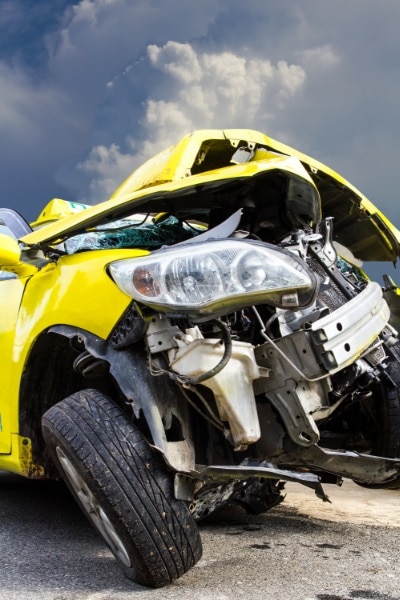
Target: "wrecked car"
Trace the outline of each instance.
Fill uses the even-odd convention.
[[[323,500],[327,500],[326,484],[340,483],[344,477],[369,488],[400,489],[400,345],[398,337],[399,290],[387,276],[383,286],[367,277],[363,265],[370,261],[396,262],[400,253],[400,233],[370,201],[341,176],[314,159],[257,131],[241,130],[198,130],[154,157],[133,172],[108,201],[91,207],[54,200],[31,225],[11,209],[0,209],[0,348],[3,359],[0,390],[0,469],[31,478],[62,478],[127,575],[144,586],[159,587],[170,583],[193,567],[203,554],[197,522],[226,503],[237,503],[251,513],[262,513],[282,502],[285,481],[308,486]]]

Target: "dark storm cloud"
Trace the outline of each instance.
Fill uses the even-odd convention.
[[[59,27],[66,8],[74,2],[70,0],[0,0],[0,57],[8,61],[17,62],[31,68],[40,69],[47,56],[46,36]]]
[[[209,0],[199,3],[176,0],[138,0],[133,3],[129,0],[83,0],[69,3],[68,9],[57,16],[58,27],[46,26],[40,19],[53,4],[50,0],[33,0],[26,6],[31,15],[35,12],[40,27],[27,27],[27,14],[20,11],[25,2],[0,2],[0,37],[9,32],[0,60],[0,135],[2,150],[2,159],[0,163],[0,191],[3,205],[15,207],[32,219],[52,196],[81,197],[85,190],[79,191],[80,172],[76,170],[77,163],[86,156],[96,135],[94,128],[95,117],[105,100],[107,92],[106,84],[124,65],[145,50],[147,43],[182,36],[182,19],[185,24],[184,37],[204,35],[218,5]],[[70,173],[62,184],[55,180],[55,174],[63,169]],[[36,49],[35,62],[29,58],[32,47]],[[136,101],[135,94],[131,94],[130,101],[133,106]],[[26,30],[30,35],[21,35]]]

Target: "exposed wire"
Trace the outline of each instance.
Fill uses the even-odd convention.
[[[210,324],[214,324],[222,333],[222,340],[224,344],[224,353],[222,358],[217,365],[207,372],[202,374],[195,377],[190,377],[186,379],[187,384],[192,385],[196,385],[204,381],[213,377],[219,373],[226,365],[229,361],[231,357],[232,349],[232,342],[230,332],[228,327],[220,319],[216,319],[209,321]]]
[[[277,351],[284,361],[288,363],[303,379],[309,382],[314,382],[329,378],[332,374],[332,371],[318,377],[312,378],[309,377],[297,367],[279,347],[273,340],[266,332],[266,329],[260,315],[253,305],[253,311],[261,326],[260,332],[263,338],[271,344],[273,348]],[[370,352],[383,344],[383,340],[379,340],[367,348],[357,359],[358,360],[368,355]]]
[[[198,396],[200,400],[204,405],[207,410],[210,414],[210,416],[204,413],[196,404],[190,397],[186,392],[185,388],[182,387],[181,390],[185,398],[192,407],[206,420],[213,426],[218,429],[224,433],[228,430],[223,426],[221,421],[214,412],[208,402],[202,394],[195,387],[189,386],[187,388]]]
[[[232,342],[229,329],[223,322],[218,319],[208,321],[219,328],[222,333],[222,340],[224,344],[224,352],[222,358],[217,365],[208,371],[197,376],[193,377],[172,372],[172,371],[163,369],[159,367],[158,370],[154,370],[151,355],[149,355],[149,366],[151,374],[158,376],[165,374],[167,375],[172,379],[186,386],[196,385],[217,375],[227,364],[231,358],[232,348]]]
[[[166,375],[172,379],[175,383],[179,384],[181,391],[187,401],[199,414],[213,426],[221,431],[225,434],[226,430],[221,421],[215,413],[206,399],[195,386],[189,384],[181,381],[182,376],[160,367],[152,359],[151,355],[148,354],[149,369],[151,374],[154,376],[159,376]],[[196,394],[209,413],[209,416],[201,410],[186,392],[185,388]]]

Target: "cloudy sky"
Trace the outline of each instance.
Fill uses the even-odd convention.
[[[1,205],[15,208],[33,220],[51,197],[94,203],[107,198],[117,186],[140,162],[194,129],[238,127],[258,129],[323,161],[354,183],[400,227],[400,203],[398,197],[400,166],[400,1],[389,0],[200,0],[0,0],[0,128],[1,150],[0,173]]]

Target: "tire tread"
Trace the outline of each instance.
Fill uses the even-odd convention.
[[[51,408],[43,417],[43,432],[57,465],[54,449],[57,444],[63,447],[81,467],[81,474],[86,476],[88,485],[104,502],[108,516],[114,514],[119,526],[129,533],[131,552],[135,569],[125,574],[139,582],[155,588],[170,583],[191,568],[201,558],[201,543],[197,527],[185,504],[175,499],[173,492],[172,477],[167,471],[163,458],[153,450],[128,418],[114,402],[96,390],[84,390],[74,394]]]

